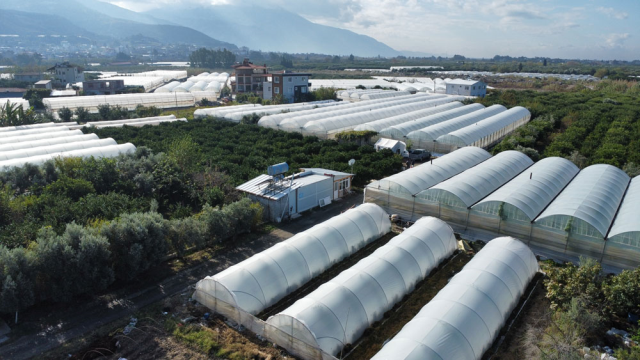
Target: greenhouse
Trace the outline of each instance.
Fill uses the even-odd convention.
[[[491,158],[490,154],[481,148],[473,147],[465,147],[426,163],[391,176],[371,183],[364,190],[364,201],[377,204],[391,214],[396,214],[405,220],[412,220],[420,216],[415,214],[416,206],[416,194],[479,164]]]
[[[607,234],[622,200],[630,180],[627,174],[623,171],[610,165],[599,164],[590,166],[582,170],[574,179],[540,215],[533,224],[532,243],[563,253],[574,256],[586,255],[601,260],[605,244],[604,239]]]
[[[170,93],[142,93],[128,94],[108,95],[82,96],[58,98],[44,98],[43,102],[47,110],[51,112],[56,112],[65,107],[74,110],[79,107],[83,107],[87,110],[93,113],[97,112],[100,105],[120,106],[132,111],[139,105],[148,107],[153,106],[163,109],[170,108],[191,107],[195,105],[196,99],[196,95],[189,93],[183,93],[174,92]],[[210,98],[216,95],[210,92]],[[199,96],[206,96],[206,92]]]
[[[491,347],[538,271],[538,264],[534,255],[526,245],[518,240],[508,237],[501,237],[491,241],[473,257],[471,261],[457,274],[448,283],[408,324],[371,359],[376,360],[429,359],[448,360],[471,359],[481,359],[486,351]]]
[[[471,104],[456,109],[450,110],[434,115],[429,116],[415,121],[407,122],[389,127],[380,131],[380,136],[401,140],[405,138],[410,133],[428,126],[440,123],[454,118],[481,110],[485,108],[482,104]],[[461,101],[465,99],[462,97],[449,97],[454,100]]]
[[[393,98],[401,96],[409,95],[412,93],[408,91],[396,91],[391,90],[387,91],[375,93],[372,93],[364,94],[358,98],[360,101],[371,100],[376,100],[388,98]]]
[[[20,106],[25,110],[29,109],[30,105],[28,101],[22,98],[3,98],[1,99],[0,100],[0,106],[4,106],[8,103],[12,105],[13,106]]]
[[[440,152],[436,142],[437,138],[441,136],[468,126],[490,117],[498,114],[507,110],[504,106],[496,104],[486,108],[433,125],[428,126],[424,128],[410,132],[405,136],[409,139],[412,140],[415,147],[424,149],[433,152]]]
[[[608,234],[603,262],[609,264],[631,269],[640,266],[640,213],[638,210],[638,204],[640,204],[640,177],[636,176],[630,183],[612,226]]]
[[[20,130],[0,132],[0,138],[4,142],[4,138],[10,138],[19,137],[38,134],[47,133],[62,132],[68,132],[70,128],[61,126],[54,127],[32,128],[24,130]]]
[[[416,197],[415,212],[420,215],[436,216],[440,218],[457,224],[467,226],[469,219],[469,211],[470,207],[512,179],[532,165],[533,161],[521,152],[515,151],[504,151],[481,163],[447,180],[419,193]]]
[[[377,89],[373,90],[365,90],[362,92],[358,92],[354,91],[350,92],[350,93],[349,97],[344,100],[357,101],[361,100],[362,96],[366,95],[377,94],[382,94],[386,93],[390,94],[391,91],[395,92],[393,93],[397,93],[397,92],[393,90],[380,90]],[[408,95],[408,93],[404,93],[400,94],[395,96],[405,95]]]
[[[361,112],[354,114],[344,115],[312,121],[306,123],[301,131],[304,135],[313,135],[323,138],[338,132],[350,130],[361,124],[402,114],[413,112],[415,119],[421,118],[416,113],[417,110],[431,108],[457,100],[449,97],[441,99],[429,100],[406,104],[399,105],[368,111]]]
[[[83,135],[83,132],[79,130],[71,130],[67,131],[60,131],[40,133],[32,134],[28,135],[11,137],[1,138],[2,145],[14,143],[19,143],[52,138],[66,137],[78,135]]]
[[[570,160],[557,157],[550,157],[539,161],[491,194],[472,206],[469,218],[469,225],[515,236],[528,239],[531,233],[532,222],[556,197],[571,181],[580,171]]]
[[[103,158],[116,157],[122,154],[133,153],[136,149],[134,145],[130,143],[119,145],[114,145],[98,147],[61,152],[16,159],[0,161],[0,172],[15,167],[21,167],[28,163],[34,165],[40,165],[49,160],[59,157],[75,157],[90,158],[88,157]]]
[[[117,145],[117,142],[111,138],[105,139],[90,140],[86,141],[66,143],[53,145],[29,148],[10,151],[0,152],[0,161],[33,157],[37,156],[83,149],[107,146],[112,145]]]
[[[104,125],[109,124],[124,124],[138,122],[145,122],[159,120],[174,120],[176,119],[175,115],[167,115],[165,116],[159,116],[140,118],[129,119],[115,120],[107,120],[103,121],[87,122],[85,126],[88,127]]]
[[[405,104],[424,101],[430,98],[426,95],[408,95],[395,98],[390,98],[377,101],[368,101],[345,106],[337,108],[331,108],[324,112],[308,114],[303,113],[299,114],[290,114],[290,117],[281,121],[278,125],[279,129],[291,131],[300,131],[307,122],[338,116],[351,114]]]
[[[181,118],[177,119],[173,118],[171,119],[157,119],[138,121],[134,121],[122,123],[111,124],[105,123],[92,126],[98,129],[113,127],[119,127],[128,126],[135,127],[152,126],[156,126],[162,123],[176,122],[180,121],[181,122],[187,122],[187,118]]]
[[[463,128],[437,138],[437,142],[444,144],[448,144],[454,149],[458,147],[471,146],[487,147],[495,143],[520,126],[528,122],[531,116],[530,112],[519,105],[508,110]]]
[[[338,91],[337,93],[337,97],[344,100],[350,100],[352,95],[357,94],[358,94],[358,99],[360,95],[361,95],[369,93],[375,93],[385,91],[381,89],[371,89],[365,90],[357,89],[355,90],[346,90]]]
[[[239,320],[240,310],[252,314],[258,314],[341,260],[389,232],[391,225],[387,214],[375,204],[364,204],[347,211],[294,236],[211,277],[207,277],[197,283],[193,298],[209,308],[230,318]]]
[[[197,109],[194,113],[194,118],[198,119],[205,118],[208,116],[217,117],[223,117],[225,114],[239,111],[243,109],[246,109],[258,107],[262,107],[262,104],[246,104],[244,105],[222,106],[218,107],[201,109]]]
[[[337,355],[346,344],[353,344],[360,338],[366,329],[382,319],[384,314],[406,295],[412,292],[417,283],[422,280],[443,261],[451,256],[457,248],[457,242],[452,229],[444,222],[435,218],[429,217],[421,219],[373,253],[326,283],[285,310],[269,318],[267,323],[281,331],[320,349],[329,354]],[[280,346],[287,348],[288,341],[284,341]]]
[[[160,87],[153,92],[156,93],[161,93],[172,92],[175,88],[181,84],[181,82],[177,81],[173,81]]]
[[[456,101],[434,107],[394,116],[359,125],[353,130],[358,131],[373,131],[378,132],[386,128],[421,118],[457,108],[462,107],[462,103]]]
[[[24,149],[46,146],[69,143],[85,141],[98,139],[98,136],[95,134],[88,134],[84,135],[77,135],[65,137],[58,137],[22,142],[11,143],[5,144],[4,143],[0,145],[0,152],[10,151]]]
[[[29,130],[39,128],[48,128],[50,127],[61,126],[57,123],[49,122],[47,123],[41,123],[26,125],[0,127],[0,132],[9,132],[18,131]]]
[[[244,116],[278,114],[283,112],[292,113],[300,111],[317,109],[318,108],[332,108],[340,103],[333,100],[322,100],[324,101],[319,101],[304,103],[297,103],[265,106],[258,108],[242,110],[242,109],[236,112],[226,113],[224,116],[225,119],[235,122],[240,122]]]

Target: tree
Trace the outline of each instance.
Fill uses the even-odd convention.
[[[83,107],[79,107],[75,110],[75,114],[78,122],[82,123],[86,123],[89,119],[90,115],[89,111],[87,110]]]
[[[518,72],[521,72],[523,68],[523,67],[522,63],[519,63],[518,66]]]
[[[285,54],[283,54],[281,58],[280,65],[281,65],[286,68],[290,68],[293,67],[293,62],[291,58]]]
[[[194,172],[196,167],[199,163],[201,158],[200,147],[190,136],[184,136],[172,142],[167,152],[168,158],[177,164],[181,171],[186,173],[190,173]]]
[[[640,166],[633,162],[628,162],[628,163],[624,165],[623,169],[630,177],[634,177],[640,175]]]
[[[211,50],[213,49],[200,48],[190,54],[189,59],[191,67],[206,68],[227,68],[234,64],[236,59],[234,54],[226,48],[222,50]]]
[[[546,68],[547,64],[547,60],[546,57],[543,61],[543,66],[545,66]]]
[[[349,57],[349,62],[354,63],[355,59],[354,55],[352,53]]]
[[[15,126],[32,124],[36,123],[41,122],[41,119],[32,109],[24,110],[23,107],[18,104],[7,101],[4,105],[0,106],[0,126]]]
[[[67,122],[71,121],[73,115],[73,111],[66,107],[62,107],[58,112],[58,115],[60,119],[64,122]]]

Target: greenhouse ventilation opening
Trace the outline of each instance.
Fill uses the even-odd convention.
[[[428,359],[448,360],[471,359],[481,359],[483,355],[490,347],[523,295],[526,289],[538,270],[538,264],[534,255],[524,243],[509,237],[502,237],[491,241],[457,274],[448,283],[408,324],[372,358],[375,360]]]
[[[385,313],[406,295],[412,292],[416,284],[423,279],[444,260],[451,256],[457,248],[457,242],[452,229],[444,222],[435,218],[430,217],[421,219],[373,253],[326,283],[285,310],[268,319],[267,323],[280,331],[268,338],[279,339],[278,335],[283,333],[317,347],[330,354],[337,355],[346,344],[352,344],[361,337],[365,330],[381,319]],[[278,345],[287,348],[290,340],[286,337],[279,340]]]

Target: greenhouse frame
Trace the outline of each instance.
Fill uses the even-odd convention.
[[[522,239],[528,239],[531,235],[532,223],[540,214],[574,178],[579,172],[579,168],[567,159],[556,157],[550,157],[539,161],[491,194],[472,206],[469,218],[469,225],[477,228],[481,228],[518,237]]]
[[[364,204],[347,211],[294,236],[215,275],[207,277],[197,283],[193,298],[202,304],[213,310],[237,321],[243,312],[255,315],[274,304],[330,267],[369,243],[390,232],[391,225],[387,214],[376,204]]]
[[[470,207],[515,177],[533,164],[532,160],[521,152],[515,151],[504,151],[481,163],[453,177],[417,194],[415,210],[416,214],[435,216],[459,225],[467,226],[469,222]]]
[[[369,184],[364,191],[364,202],[374,203],[382,207],[387,213],[399,215],[403,220],[412,221],[421,216],[416,213],[416,195],[422,191],[432,187],[443,181],[463,172],[491,158],[489,152],[477,147],[465,147],[423,164]]]
[[[31,128],[23,130],[19,130],[11,131],[0,132],[0,138],[4,142],[6,138],[8,142],[8,138],[12,138],[40,134],[45,134],[57,132],[68,132],[70,128],[63,126],[56,126],[54,127],[47,127]]]
[[[300,339],[334,356],[338,354],[346,344],[353,344],[361,337],[365,330],[381,319],[385,313],[406,295],[413,291],[417,283],[426,278],[431,271],[452,255],[457,248],[457,241],[451,227],[439,219],[430,217],[421,219],[370,255],[321,286],[283,311],[268,319],[267,323],[292,337]],[[287,343],[277,345],[287,348]]]
[[[119,145],[115,145],[96,147],[91,148],[54,153],[49,154],[3,161],[0,161],[0,171],[4,171],[14,167],[22,167],[26,164],[41,165],[47,161],[60,157],[77,157],[88,158],[92,157],[99,158],[107,158],[116,157],[122,154],[129,154],[135,152],[136,148],[133,144],[129,143]]]
[[[394,116],[362,124],[354,128],[355,131],[372,131],[379,132],[388,127],[396,125],[415,120],[418,118],[424,117],[440,113],[449,110],[455,109],[464,106],[459,101],[452,102],[434,107]]]
[[[12,143],[19,143],[32,141],[53,138],[74,136],[77,135],[84,135],[82,131],[78,130],[70,130],[66,131],[59,131],[39,133],[32,134],[20,136],[9,137],[1,138],[2,144],[4,145]]]
[[[415,147],[424,149],[428,151],[441,153],[445,151],[440,151],[437,141],[438,137],[471,125],[507,110],[504,106],[496,104],[486,108],[461,116],[432,125],[408,133],[406,137],[412,141]],[[450,147],[446,147],[447,153]]]
[[[413,121],[391,126],[379,132],[381,136],[399,140],[402,140],[410,133],[428,126],[433,125],[461,116],[485,109],[484,105],[480,104],[470,104],[454,109]],[[463,100],[462,97],[455,97],[458,101]]]
[[[432,108],[441,105],[458,100],[461,100],[453,97],[439,99],[422,101],[406,104],[397,105],[379,109],[361,112],[353,114],[338,116],[307,122],[301,130],[304,135],[313,135],[322,138],[327,138],[339,132],[351,130],[357,126],[365,123],[415,111],[422,109]]]
[[[523,296],[529,284],[538,272],[538,263],[533,253],[525,244],[511,237],[501,237],[491,241],[473,257],[471,261],[427,304],[419,312],[394,338],[385,344],[371,360],[436,359],[441,360],[480,359],[490,348]]]
[[[90,112],[97,113],[99,105],[121,106],[132,112],[139,105],[148,107],[153,106],[163,109],[171,108],[192,107],[199,98],[206,97],[212,98],[216,96],[215,93],[211,93],[201,92],[197,94],[173,92],[171,93],[144,93],[128,94],[106,95],[67,97],[59,98],[48,98],[42,99],[46,109],[51,112],[56,112],[65,107],[74,110],[79,107],[83,107]]]
[[[111,138],[107,138],[105,139],[101,139],[67,143],[23,149],[0,152],[0,162],[9,160],[34,157],[37,156],[83,149],[108,146],[113,145],[117,145],[117,142]]]
[[[508,110],[463,128],[437,138],[438,143],[451,145],[451,150],[459,147],[470,146],[477,146],[485,148],[494,144],[517,128],[530,121],[531,115],[527,109],[519,106],[517,106]]]
[[[49,138],[38,140],[29,141],[12,143],[4,144],[0,145],[0,152],[10,151],[24,149],[68,143],[79,142],[98,139],[98,136],[95,134],[84,134],[80,135],[76,135],[65,137],[59,137]]]
[[[612,226],[607,237],[605,247],[603,263],[615,265],[621,265],[627,268],[632,269],[639,266],[640,258],[640,211],[638,211],[638,204],[640,204],[640,176],[636,176],[631,180]]]
[[[543,212],[538,216],[533,225],[531,243],[566,254],[576,256],[585,255],[602,261],[605,248],[605,238],[612,224],[630,181],[629,176],[623,171],[610,165],[599,164],[590,166],[582,170]]]

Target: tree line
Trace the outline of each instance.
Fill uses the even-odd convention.
[[[236,57],[232,52],[226,49],[220,50],[201,48],[189,54],[189,60],[191,67],[206,68],[228,68],[236,62]]]

